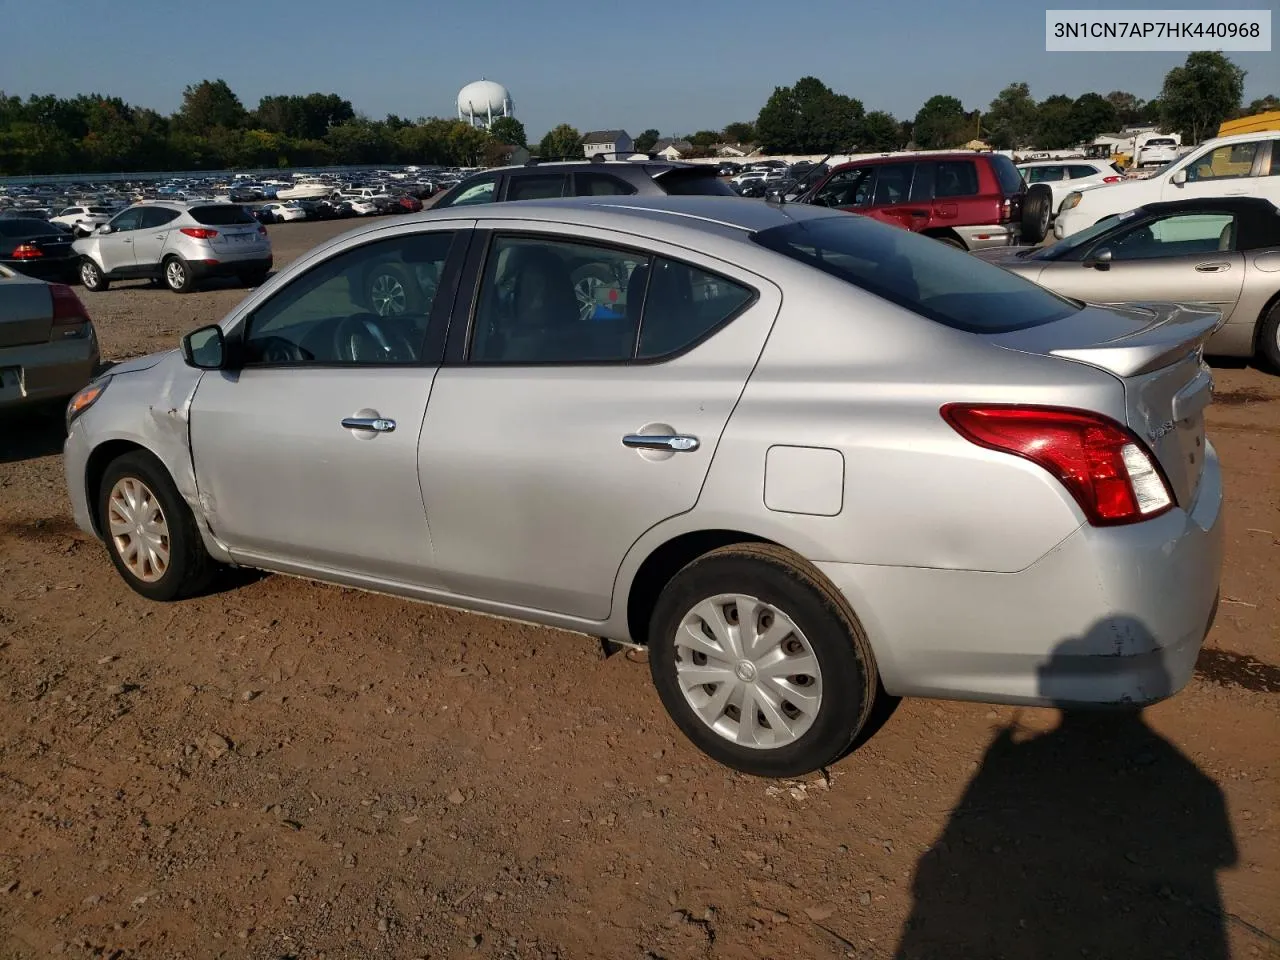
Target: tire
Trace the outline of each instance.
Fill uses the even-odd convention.
[[[362,292],[363,299],[370,312],[380,316],[420,315],[426,303],[416,280],[403,264],[388,262],[373,266],[365,275]]]
[[[870,716],[879,685],[873,654],[857,619],[842,596],[810,566],[783,549],[771,545],[745,544],[715,550],[685,566],[664,588],[651,619],[649,642],[650,670],[661,701],[681,731],[709,757],[745,773],[765,777],[793,777],[810,773],[838,759],[850,748]],[[747,657],[714,658],[718,644],[708,641],[700,651],[677,641],[694,635],[682,628],[689,621],[703,625],[718,617],[732,626],[741,606],[736,600],[762,604],[758,626],[780,628],[765,649]],[[765,679],[756,672],[769,657],[792,658],[797,673]],[[754,728],[742,722],[742,692],[749,691],[756,714]],[[688,680],[697,670],[726,679],[692,686]],[[768,702],[758,693],[768,691]]]
[[[263,269],[249,272],[238,274],[237,277],[241,284],[246,286],[255,287],[262,285],[266,280],[270,272]]]
[[[1053,213],[1052,192],[1046,184],[1035,184],[1028,189],[1022,204],[1021,231],[1023,242],[1030,244],[1039,244],[1048,234]]]
[[[1273,373],[1280,374],[1280,301],[1276,301],[1272,306],[1261,322],[1258,333],[1257,352],[1266,362]]]
[[[181,258],[174,256],[169,256],[162,263],[162,275],[164,283],[171,291],[181,294],[190,292],[194,286],[194,278],[190,267]]]
[[[85,257],[80,261],[79,274],[80,280],[85,289],[95,293],[107,290],[109,286],[109,282],[101,269],[92,259]]]
[[[217,566],[206,551],[192,514],[163,465],[152,455],[144,451],[133,451],[117,458],[106,469],[96,498],[99,524],[113,564],[126,583],[137,593],[152,600],[165,602],[196,594],[206,587]],[[125,560],[131,544],[152,545],[146,556],[139,549],[133,562]],[[126,527],[133,521],[149,524],[142,536]],[[113,535],[113,522],[119,532]]]
[[[964,242],[952,236],[943,235],[932,237],[938,242],[956,249],[967,252],[968,249]]]

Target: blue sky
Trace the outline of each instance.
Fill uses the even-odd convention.
[[[873,108],[910,118],[928,96],[942,92],[960,97],[967,108],[984,107],[1007,82],[1026,80],[1036,97],[1124,89],[1146,99],[1157,95],[1165,72],[1186,57],[1176,53],[1045,53],[1043,5],[1017,0],[807,0],[797,3],[768,0],[533,0],[479,4],[422,0],[220,0],[211,4],[186,4],[165,0],[0,0],[0,89],[9,94],[100,92],[169,113],[179,106],[184,85],[206,78],[224,77],[250,109],[264,93],[336,92],[370,115],[453,116],[457,89],[484,76],[509,88],[517,115],[534,139],[562,120],[582,130],[622,126],[634,135],[649,126],[676,135],[754,117],[773,89],[810,74]],[[1280,56],[1273,52],[1229,54],[1247,72],[1245,100],[1280,92]],[[1058,0],[1052,8],[1170,9],[1220,6],[1268,8],[1248,0],[1239,3]]]

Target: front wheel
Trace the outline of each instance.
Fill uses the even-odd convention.
[[[98,494],[99,528],[105,538],[113,565],[129,586],[141,595],[156,601],[168,601],[197,593],[206,586],[216,566],[204,546],[192,514],[163,465],[146,451],[136,451],[120,456],[107,467]]]
[[[81,262],[79,270],[79,277],[83,286],[91,292],[99,292],[108,289],[109,283],[102,271],[94,261],[86,257]]]
[[[1258,330],[1258,351],[1268,364],[1273,373],[1280,374],[1280,302],[1276,302],[1264,317]]]
[[[722,763],[749,774],[768,777],[798,777],[831,763],[847,751],[868,720],[879,684],[871,648],[847,603],[813,568],[776,546],[749,544],[723,548],[699,558],[680,571],[662,592],[651,620],[649,647],[651,674],[662,702],[678,726],[705,753]]]
[[[163,278],[167,287],[175,293],[187,293],[194,287],[194,280],[191,269],[184,261],[177,257],[169,257],[163,263]]]

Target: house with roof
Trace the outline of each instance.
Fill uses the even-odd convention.
[[[634,141],[623,129],[608,130],[590,131],[581,138],[581,143],[586,157],[590,158],[597,154],[616,154],[625,155],[634,152]]]
[[[664,159],[675,161],[678,160],[694,151],[694,147],[689,141],[669,138],[658,139],[650,151]]]
[[[738,158],[753,155],[759,152],[759,146],[755,144],[729,143],[716,143],[711,148],[715,155],[724,158]]]

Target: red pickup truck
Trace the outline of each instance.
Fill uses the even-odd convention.
[[[820,180],[807,188],[797,200],[853,212],[911,230],[966,250],[1018,244],[1026,185],[1012,161],[1002,154],[959,152],[881,156],[854,161],[834,167]]]

